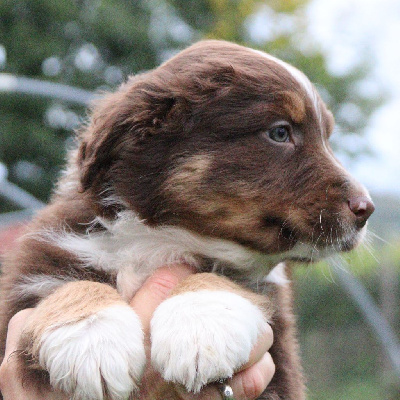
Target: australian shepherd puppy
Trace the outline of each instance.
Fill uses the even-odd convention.
[[[195,392],[208,383],[231,376],[247,360],[260,332],[270,323],[275,332],[275,342],[271,350],[278,371],[262,399],[302,400],[304,393],[290,302],[290,289],[283,262],[290,260],[313,261],[333,253],[352,249],[364,238],[367,220],[374,208],[367,191],[349,175],[335,158],[328,142],[334,126],[333,117],[306,76],[295,68],[265,53],[226,42],[205,41],[188,48],[154,70],[132,77],[114,93],[105,96],[94,104],[89,123],[78,133],[78,147],[69,153],[68,165],[49,204],[32,222],[17,247],[4,261],[1,289],[1,348],[4,353],[7,323],[16,312],[27,307],[36,307],[20,339],[21,362],[30,374],[33,381],[40,375],[57,388],[79,400],[126,399],[139,385],[146,359],[140,320],[127,303],[146,279],[159,267],[174,263],[188,263],[200,272],[186,279],[156,311],[151,324],[151,362],[166,380],[176,382]]]

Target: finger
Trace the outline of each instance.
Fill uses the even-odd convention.
[[[235,400],[253,400],[258,398],[264,391],[272,379],[275,372],[275,365],[270,354],[271,353],[265,353],[260,360],[247,369],[237,373],[233,378],[227,381],[227,384],[230,385],[233,391],[233,396]],[[189,393],[182,387],[176,385],[176,389],[180,396],[184,400],[221,400],[222,396],[218,389],[216,384],[210,384],[202,389],[200,393],[197,394]]]
[[[250,400],[258,398],[263,392],[271,381],[275,373],[275,365],[269,352],[267,352],[260,360],[247,369],[236,374],[228,383],[232,387],[235,400]]]
[[[152,315],[157,306],[167,298],[176,285],[187,277],[195,272],[193,268],[185,264],[174,264],[176,265],[167,266],[157,269],[154,274],[148,278],[136,294],[130,303],[141,319],[145,334],[148,334],[149,330],[150,322]]]
[[[240,368],[239,371],[245,370],[254,364],[261,360],[265,353],[269,351],[273,343],[274,337],[272,329],[270,325],[268,324],[265,331],[260,335],[257,341],[250,354],[249,361]]]
[[[7,360],[12,353],[17,350],[17,348],[21,334],[25,325],[27,318],[33,313],[33,308],[25,309],[19,312],[12,317],[8,325],[8,331],[7,335],[6,348],[4,360]]]

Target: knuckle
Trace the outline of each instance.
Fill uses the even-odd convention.
[[[10,320],[8,324],[8,332],[9,332],[13,331],[19,327],[24,324],[24,323],[28,317],[32,312],[32,309],[25,309],[16,313]]]
[[[243,380],[243,392],[246,400],[255,399],[262,394],[265,389],[267,385],[266,380],[261,371],[256,369],[251,371]]]
[[[175,287],[178,283],[178,279],[174,276],[166,271],[161,271],[150,277],[148,281],[148,287],[151,292],[156,294],[161,297],[166,298]]]

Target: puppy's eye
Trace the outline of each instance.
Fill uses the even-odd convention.
[[[279,142],[288,142],[290,138],[289,126],[277,126],[267,131],[267,133],[268,137],[274,141]]]

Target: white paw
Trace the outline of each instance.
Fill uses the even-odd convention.
[[[198,392],[204,384],[220,379],[231,377],[236,370],[248,361],[252,349],[260,332],[266,329],[266,322],[260,309],[247,300],[240,296],[226,291],[212,291],[204,290],[196,292],[189,292],[172,297],[163,302],[156,310],[151,321],[151,357],[153,366],[160,372],[165,380],[183,384],[189,391]]]
[[[102,400],[105,396],[112,400],[126,400],[132,391],[137,389],[137,385],[140,380],[146,360],[143,342],[143,334],[139,319],[135,312],[127,305],[115,305],[100,311],[88,318],[76,323],[48,328],[42,338],[39,353],[39,362],[49,373],[52,386],[71,395],[73,400]]]

